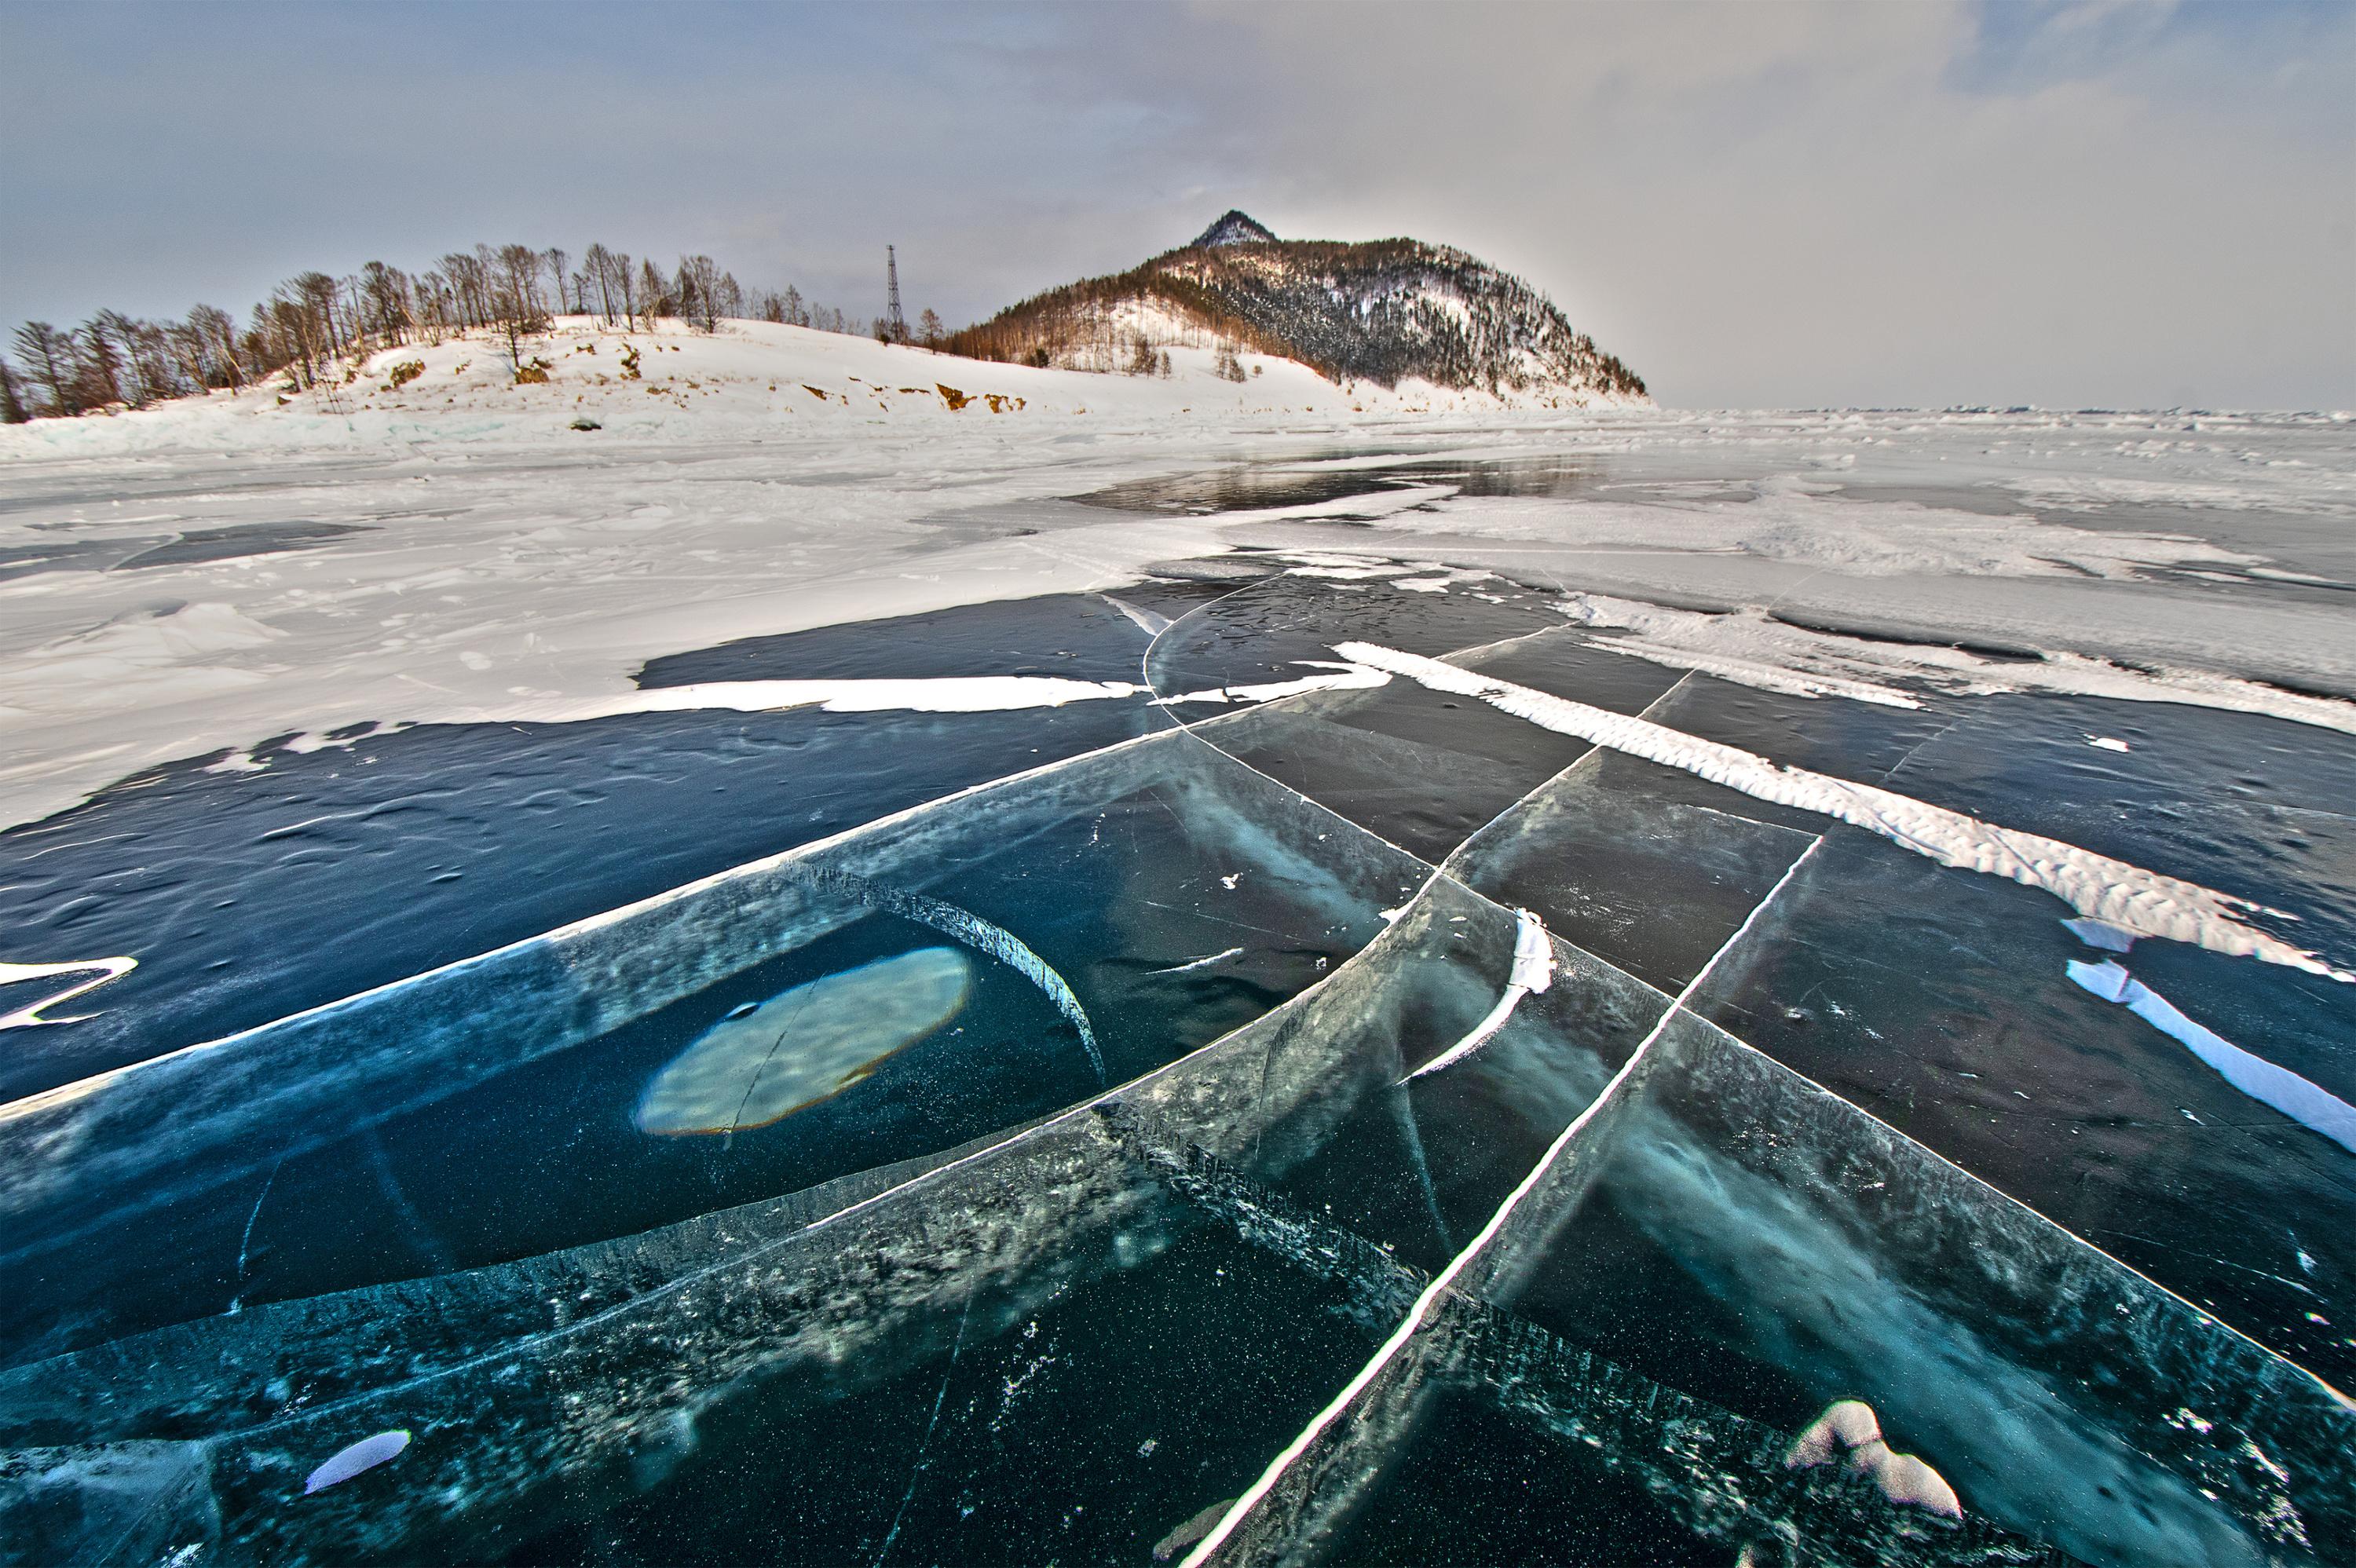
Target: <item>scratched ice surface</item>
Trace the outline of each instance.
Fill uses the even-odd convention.
[[[1309,554],[1169,574],[1085,622],[1093,679],[1137,679],[1162,702],[1062,715],[1034,757],[1015,715],[979,727],[881,713],[762,735],[869,777],[921,754],[936,788],[823,805],[729,865],[691,863],[605,913],[9,1104],[0,1125],[0,1552],[23,1563],[1423,1563],[1442,1562],[2308,1563],[2356,1556],[2356,1417],[2348,1403],[2352,1156],[2327,1125],[2253,1098],[2181,1041],[2070,976],[2119,953],[2049,890],[1962,866],[1680,759],[1712,741],[2253,898],[2306,950],[2348,955],[2345,739],[2245,716],[2064,697],[1925,698],[1917,709],[1821,701],[1623,657],[1565,631],[1549,591],[1497,575],[1419,590]],[[2209,1028],[2345,1098],[2350,987],[2314,971],[2144,933],[2123,956],[2139,979]],[[790,1016],[766,1044],[746,1025],[901,955],[947,947],[971,974],[914,1041],[830,1018],[841,1081],[758,1125],[729,1105],[796,1050]],[[652,1082],[703,1041],[708,1113],[649,1130],[633,1117]],[[1545,722],[1530,693],[1681,736],[1601,745]],[[735,646],[670,678],[859,673]],[[1828,1406],[1869,1403],[1883,1441],[1810,1464]],[[1340,642],[1448,661],[1479,689],[1347,665]],[[2083,740],[2166,731],[2167,770]],[[1956,1504],[1886,1480],[1911,1454]]]

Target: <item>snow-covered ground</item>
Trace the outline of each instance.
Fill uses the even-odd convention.
[[[1173,348],[1170,379],[991,365],[787,326],[620,333],[573,318],[524,349],[549,379],[517,387],[499,347],[480,337],[382,352],[352,381],[289,396],[281,386],[0,433],[0,826],[42,818],[150,766],[196,757],[237,769],[256,744],[294,734],[299,749],[362,726],[489,720],[620,698],[645,660],[754,635],[1132,581],[1151,562],[1250,548],[1428,581],[1485,570],[1563,587],[1567,612],[1627,653],[1774,685],[1890,701],[1909,679],[1947,689],[2073,690],[2262,710],[2343,729],[2356,684],[2356,425],[2341,415],[1557,412],[1420,387],[1339,389],[1291,362],[1248,357],[1241,385],[1215,378],[1211,349]],[[1098,493],[1248,463],[1309,498],[1222,507],[1216,498],[1113,507]],[[1571,472],[1523,492],[1470,481],[1471,467],[1547,457]],[[2038,665],[1853,632],[2062,656]]]

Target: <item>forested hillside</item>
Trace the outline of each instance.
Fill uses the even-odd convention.
[[[1338,383],[1361,380],[1388,387],[1413,377],[1444,388],[1505,393],[1547,389],[1633,400],[1645,396],[1643,379],[1571,325],[1553,304],[1528,284],[1460,251],[1406,239],[1355,243],[1277,240],[1241,212],[1230,212],[1191,245],[1162,254],[1127,272],[1068,284],[1025,300],[980,325],[948,336],[942,347],[974,357],[1088,369],[1147,369],[1153,351],[1164,344],[1238,348],[1295,359]]]

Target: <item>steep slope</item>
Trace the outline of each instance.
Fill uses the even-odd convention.
[[[1359,243],[1280,240],[1240,211],[1229,211],[1194,242],[1118,275],[1085,280],[1034,296],[950,337],[944,347],[972,357],[1098,371],[1149,368],[1152,351],[1166,346],[1239,348],[1298,361],[1335,383],[1365,381],[1390,389],[1409,379],[1452,389],[1534,395],[1547,402],[1648,402],[1643,379],[1574,328],[1553,304],[1528,284],[1460,251],[1404,238]]]

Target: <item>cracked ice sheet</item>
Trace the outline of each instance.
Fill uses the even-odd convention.
[[[16,1448],[6,1476],[34,1475],[64,1495],[162,1430],[201,1443],[208,1479],[194,1496],[171,1496],[172,1523],[220,1539],[229,1560],[341,1561],[477,1535],[669,1484],[654,1509],[684,1509],[709,1539],[700,1488],[726,1479],[696,1465],[707,1435],[725,1471],[744,1423],[767,1433],[765,1452],[812,1441],[820,1453],[758,1491],[748,1530],[784,1514],[873,1543],[892,1518],[949,1557],[962,1530],[1036,1538],[1021,1509],[1046,1506],[1085,1541],[1108,1530],[1154,1538],[1199,1505],[1178,1489],[1240,1487],[1274,1435],[1297,1420],[1387,1324],[1214,1235],[1207,1249],[1186,1239],[1205,1226],[1082,1109],[1011,1135],[623,1239],[454,1275],[251,1308],[0,1374],[0,1443]],[[1422,918],[1385,927],[1367,952],[1270,1014],[1123,1090],[1121,1098],[1158,1124],[1173,1120],[1211,1154],[1279,1175],[1315,1151],[1363,1093],[1387,1090],[1398,1059],[1366,1041],[1430,930]],[[396,1411],[418,1440],[363,1498],[339,1488],[301,1511],[285,1509],[284,1477],[389,1424]],[[74,1510],[28,1509],[15,1518],[59,1551],[73,1547]],[[831,1467],[869,1449],[838,1438],[870,1427],[898,1464]],[[973,1524],[955,1501],[984,1483],[1011,1494]],[[1167,1397],[1105,1402],[1101,1391],[1167,1381]],[[262,1366],[301,1397],[254,1396]],[[1124,1481],[1109,1490],[1086,1488],[1110,1464]],[[958,1412],[935,1424],[911,1419],[925,1405]],[[0,1508],[29,1505],[0,1486]]]
[[[1370,644],[1347,641],[1336,647],[1348,659],[1409,677],[1432,689],[1474,697],[1537,725],[1673,766],[1772,803],[1826,815],[1869,829],[1942,863],[2002,876],[2053,892],[2086,914],[2136,931],[2356,983],[2356,974],[2247,923],[2239,912],[2264,912],[2261,905],[2037,836],[2015,832],[1887,790],[1774,764],[1748,752]]]
[[[1748,961],[1702,997],[1698,1009],[1771,1057],[1869,1111],[1983,1180],[2342,1388],[2356,1387],[2356,1362],[2342,1326],[2356,1311],[2356,1251],[2346,1222],[2356,1164],[2340,1147],[2244,1097],[2187,1051],[2125,1009],[2097,1000],[2065,979],[2066,964],[2105,955],[2072,937],[2046,897],[1990,878],[1964,879],[1863,836],[1832,837],[1805,869]],[[2183,974],[2185,982],[2154,981],[2203,1022],[2233,1025],[2241,1039],[2350,1098],[2340,1015],[2300,1006],[2300,986],[2332,995],[2345,989],[2329,981],[2285,978],[2219,955],[2138,941],[2130,962],[2136,970]],[[1871,943],[1856,938],[1860,912],[1876,923]]]
[[[1789,1424],[1838,1393],[1872,1403],[1896,1444],[1921,1453],[1955,1483],[1966,1507],[2095,1563],[2260,1563],[2278,1552],[2331,1562],[2356,1534],[2356,1413],[2314,1379],[1720,1032],[1697,1023],[1683,1029],[1607,1155],[1595,1193],[1530,1278],[1517,1308],[1536,1322],[1668,1381],[1698,1379],[1751,1413]]]
[[[884,946],[873,920],[826,891],[827,871],[922,891],[1013,930],[1078,992],[1116,1082],[1254,1016],[1321,977],[1384,926],[1376,912],[1407,898],[1425,869],[1185,734],[1167,733],[970,792],[312,1013],[0,1107],[12,1243],[76,1256],[75,1282],[12,1304],[12,1343],[77,1331],[68,1298],[104,1301],[112,1317],[186,1313],[251,1223],[249,1194],[277,1161],[292,1160],[269,1200],[281,1225],[333,1212],[352,1128],[401,1117],[397,1145],[421,1159],[428,1218],[467,1236],[467,1256],[507,1255],[581,1238],[547,1231],[653,1224],[722,1201],[919,1153],[1084,1097],[1097,1083],[1077,1047],[1026,983],[1014,981],[1001,1021],[987,1030],[980,1004],[936,1048],[921,1047],[773,1140],[734,1140],[723,1165],[635,1136],[624,1114],[647,1078],[729,1008],[830,971],[939,940],[917,926]],[[273,1296],[353,1284],[409,1265],[414,1235],[373,1235],[359,1219],[278,1253],[298,1272],[264,1284]],[[70,1246],[93,1222],[153,1237],[138,1253]],[[545,1162],[531,1126],[571,1145],[587,1136],[604,1151],[587,1161]],[[1213,969],[1169,974],[1169,959],[1240,943],[1245,955]]]

